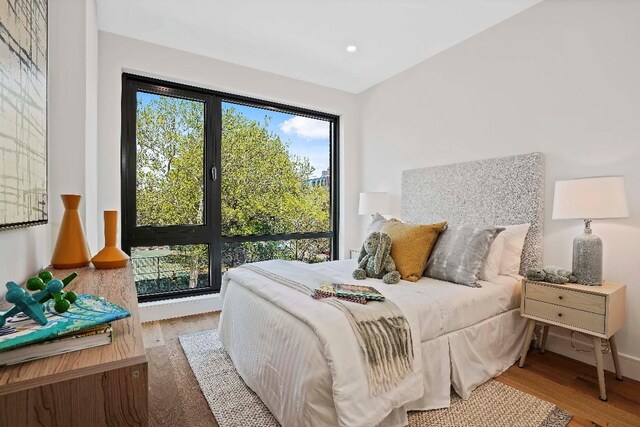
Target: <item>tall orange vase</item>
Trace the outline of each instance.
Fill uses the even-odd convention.
[[[51,262],[53,268],[66,269],[82,267],[89,265],[91,258],[78,208],[82,196],[75,194],[63,194],[61,196],[65,209],[63,217]]]
[[[117,211],[104,211],[104,227],[105,247],[97,254],[92,258],[92,262],[97,269],[121,268],[127,265],[129,259],[128,255],[116,246],[117,234]]]

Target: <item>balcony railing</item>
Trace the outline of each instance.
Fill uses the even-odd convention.
[[[197,254],[176,253],[169,249],[142,250],[132,256],[132,263],[137,290],[139,295],[147,295],[176,292],[196,288],[204,288],[209,286],[209,273],[206,263],[202,265]]]

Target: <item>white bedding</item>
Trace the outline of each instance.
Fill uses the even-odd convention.
[[[505,278],[496,283],[482,282],[482,288],[471,288],[425,278],[416,283],[403,282],[390,286],[371,278],[361,282],[378,288],[402,309],[411,326],[416,350],[416,372],[422,381],[416,382],[414,374],[397,392],[371,398],[368,394],[367,384],[361,373],[362,358],[357,346],[343,335],[343,342],[323,343],[307,322],[312,319],[325,322],[327,328],[343,329],[342,320],[328,312],[326,304],[318,304],[307,296],[272,282],[265,278],[246,277],[248,270],[239,269],[224,276],[222,294],[224,302],[220,328],[221,339],[239,373],[245,381],[260,397],[283,425],[393,426],[406,424],[406,409],[429,409],[448,405],[451,384],[464,398],[476,386],[505,369],[516,360],[523,324],[515,309],[519,301],[518,279]],[[342,282],[353,282],[351,275],[356,263],[350,260],[311,265],[311,268]],[[500,344],[500,348],[490,348],[495,344]]]
[[[355,260],[343,260],[309,265],[309,268],[349,283],[365,283],[378,289],[385,294],[391,293],[395,301],[400,300],[404,306],[409,306],[420,315],[420,340],[425,341],[447,333],[461,329],[511,309],[518,308],[520,304],[520,277],[500,276],[493,282],[480,281],[481,288],[473,288],[425,277],[415,282],[402,281],[394,285],[387,285],[376,279],[371,279],[355,282],[351,275],[355,267]]]

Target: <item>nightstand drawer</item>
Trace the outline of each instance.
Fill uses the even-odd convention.
[[[602,295],[591,294],[570,289],[565,289],[554,286],[548,286],[541,284],[528,282],[526,285],[526,298],[547,302],[558,305],[599,314],[604,315],[606,310],[606,297]]]
[[[523,314],[529,315],[545,319],[570,326],[595,332],[602,335],[605,331],[605,317],[602,315],[553,304],[530,299],[526,297]]]

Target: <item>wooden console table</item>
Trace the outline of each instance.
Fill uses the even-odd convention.
[[[0,368],[0,426],[148,426],[148,367],[143,342],[136,293],[131,266],[119,269],[107,270],[96,270],[90,267],[73,270],[51,270],[56,278],[62,278],[76,270],[79,276],[64,289],[101,296],[131,312],[131,317],[113,322],[113,340],[111,344],[24,363]],[[9,306],[3,301],[0,308],[5,309]]]

